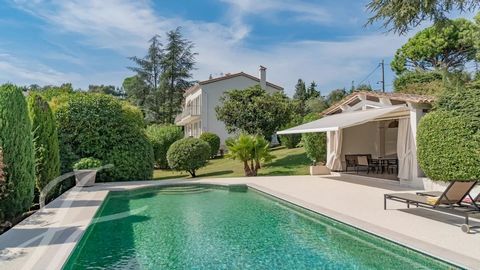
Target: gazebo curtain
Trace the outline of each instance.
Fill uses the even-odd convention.
[[[403,119],[399,119],[398,132],[397,143],[398,167],[398,178],[400,179],[413,180],[413,173],[416,168],[414,161],[413,151],[415,151],[415,143],[409,118],[405,118]]]
[[[343,131],[344,130],[340,129],[336,131],[329,131],[328,135],[329,137],[328,144],[329,142],[329,149],[330,149],[326,165],[330,170],[335,171],[342,171],[341,155],[343,139]]]

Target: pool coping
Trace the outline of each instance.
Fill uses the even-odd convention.
[[[128,191],[152,187],[158,187],[176,185],[196,185],[201,184],[225,187],[241,184],[260,192],[325,216],[339,222],[343,223],[419,252],[457,266],[468,269],[479,269],[480,260],[452,251],[376,225],[335,211],[271,189],[267,187],[248,182],[230,183],[222,183],[205,180],[179,180],[175,179],[160,181],[142,181],[101,183],[89,188],[82,189],[75,187],[65,193],[31,216],[13,228],[32,228],[29,224],[31,220],[41,217],[50,211],[54,212],[46,224],[48,225],[57,222],[56,218],[65,216],[65,214],[54,206],[71,198],[71,195],[81,195],[73,198],[80,200],[88,198],[100,201],[98,205],[83,210],[75,209],[82,218],[80,224],[77,219],[74,224],[80,229],[70,234],[67,242],[32,248],[19,257],[9,260],[3,259],[6,242],[14,237],[15,231],[10,230],[0,236],[0,269],[5,262],[7,269],[61,269],[64,265],[89,226],[108,195],[112,191]],[[60,220],[57,227],[73,225],[71,222]],[[55,254],[54,259],[42,255],[48,253]]]

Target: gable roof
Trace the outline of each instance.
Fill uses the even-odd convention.
[[[357,91],[343,98],[343,99],[329,107],[329,108],[322,112],[322,115],[329,114],[336,111],[340,109],[341,106],[346,105],[354,101],[360,97],[358,96],[364,96],[368,99],[369,98],[386,98],[392,101],[407,103],[426,104],[430,104],[434,102],[435,98],[434,96],[413,94],[399,93],[387,92],[365,91]]]
[[[194,92],[204,85],[230,79],[237,77],[241,77],[242,76],[258,82],[260,82],[259,78],[249,74],[242,72],[237,72],[239,73],[227,74],[223,76],[202,81],[200,81],[186,90],[184,94],[189,94]],[[284,88],[272,83],[266,81],[267,86],[274,88],[280,91],[284,89]]]

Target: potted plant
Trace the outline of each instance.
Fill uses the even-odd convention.
[[[320,163],[314,162],[310,167],[310,175],[329,175],[331,172],[329,168],[325,166],[325,164],[321,162]]]
[[[73,165],[76,181],[76,185],[82,187],[86,187],[93,186],[95,182],[96,174],[99,167],[103,164],[100,160],[93,158],[89,157],[87,158],[83,158],[78,161]]]
[[[310,167],[310,175],[328,175],[331,173],[329,168],[325,166],[324,162],[326,158],[326,137],[325,133],[306,133],[302,135],[302,143],[308,158],[314,163]],[[318,117],[314,116],[311,120],[306,117],[306,120],[311,121],[316,119]]]

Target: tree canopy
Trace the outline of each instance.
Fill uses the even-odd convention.
[[[269,94],[258,85],[241,90],[235,89],[227,92],[221,97],[220,102],[222,104],[216,107],[217,118],[225,123],[228,133],[244,132],[250,134],[257,134],[262,135],[268,139],[282,126],[289,122],[291,117],[290,103],[287,97],[282,93]]]
[[[417,26],[424,21],[429,20],[436,22],[444,21],[447,18],[447,14],[452,11],[459,11],[461,12],[472,11],[478,8],[480,4],[480,0],[419,0],[415,1],[393,0],[372,0],[366,5],[367,10],[373,15],[368,19],[367,24],[372,24],[377,21],[382,21],[385,28],[396,33],[403,34]]]
[[[464,69],[466,63],[475,59],[475,52],[474,43],[478,27],[470,21],[465,19],[457,19],[455,20],[449,20],[440,25],[436,24],[421,31],[411,38],[398,50],[391,64],[392,70],[399,74],[409,70],[441,70],[451,72]]]

